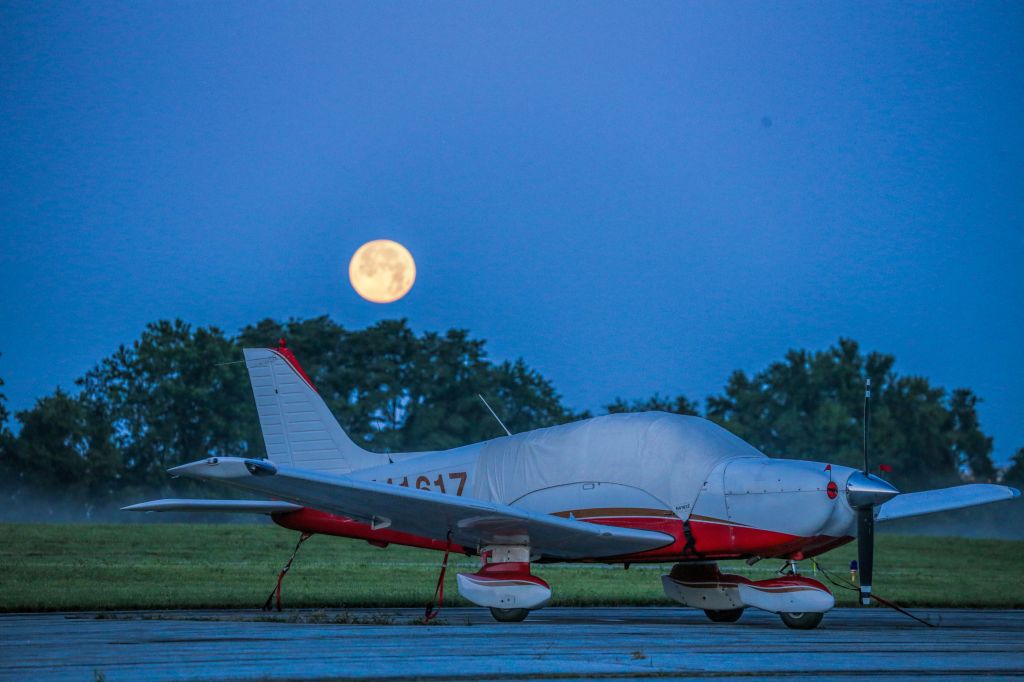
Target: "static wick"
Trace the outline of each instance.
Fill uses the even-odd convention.
[[[505,431],[508,436],[512,435],[510,431],[498,416],[485,399],[482,394],[478,394],[478,396],[488,410],[497,421],[503,430]]]

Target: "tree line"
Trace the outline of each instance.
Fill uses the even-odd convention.
[[[75,382],[74,391],[58,389],[15,415],[16,430],[0,391],[0,498],[10,508],[32,508],[40,517],[62,512],[88,516],[147,496],[205,494],[201,484],[180,480],[170,484],[166,468],[207,456],[264,457],[264,448],[241,351],[243,347],[273,347],[284,337],[345,430],[361,446],[377,452],[444,449],[504,435],[476,397],[483,394],[513,433],[593,416],[567,407],[552,383],[522,360],[495,362],[487,357],[486,343],[461,329],[415,334],[404,320],[387,320],[361,330],[348,330],[326,316],[282,322],[265,319],[230,336],[215,327],[194,327],[179,320],[150,323],[135,342],[121,346]],[[1024,483],[1024,448],[1018,451],[1008,471],[998,472],[991,459],[992,439],[982,431],[977,414],[978,397],[966,387],[947,391],[924,378],[897,374],[893,355],[862,352],[853,340],[844,339],[823,351],[794,350],[756,374],[734,371],[721,392],[699,403],[683,395],[612,401],[603,412],[658,410],[706,416],[772,456],[812,459],[857,467],[861,460],[861,418],[864,379],[871,378],[875,396],[872,417],[873,461],[893,467],[889,478],[903,490],[955,483],[963,479]]]

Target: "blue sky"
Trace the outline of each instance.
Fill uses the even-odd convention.
[[[719,390],[733,369],[758,370],[792,347],[824,348],[842,335],[896,356],[901,373],[921,374],[946,387],[969,386],[983,397],[982,426],[995,436],[997,460],[1024,446],[1024,276],[1024,40],[1024,8],[1018,3],[895,4],[835,3],[26,3],[0,4],[0,373],[16,410],[73,379],[157,318],[178,317],[231,330],[261,318],[328,314],[351,328],[402,315],[418,330],[464,327],[487,340],[494,359],[522,357],[552,380],[573,408],[596,408],[614,398],[680,392],[697,399]],[[346,283],[348,258],[361,243],[382,236],[404,242],[418,260],[418,282],[408,297],[387,307],[363,302]]]

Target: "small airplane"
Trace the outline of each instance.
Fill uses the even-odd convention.
[[[736,622],[747,607],[774,612],[792,629],[813,629],[836,601],[825,584],[797,572],[797,563],[857,539],[861,603],[871,600],[874,523],[1010,499],[1021,495],[1015,488],[977,483],[904,495],[877,476],[864,469],[808,461],[771,458],[707,419],[659,412],[613,414],[512,435],[443,451],[380,454],[363,450],[346,435],[283,339],[277,349],[244,349],[268,459],[212,457],[169,469],[172,475],[214,481],[268,496],[271,500],[158,500],[125,507],[132,511],[211,511],[268,513],[276,524],[296,531],[362,539],[379,546],[393,544],[476,555],[483,560],[479,571],[457,575],[458,593],[503,622],[519,622],[551,600],[551,586],[530,572],[532,563],[589,562],[616,564],[676,562],[662,581],[666,596],[686,606],[701,609],[715,622]],[[789,574],[760,581],[720,572],[719,560],[776,558],[788,562]]]

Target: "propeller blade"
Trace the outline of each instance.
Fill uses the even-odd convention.
[[[870,605],[872,585],[874,542],[874,529],[875,507],[879,506],[898,495],[899,491],[889,483],[869,473],[869,428],[870,416],[871,380],[867,377],[865,384],[863,419],[863,453],[864,467],[863,472],[855,472],[848,478],[846,494],[848,503],[856,510],[857,522],[859,585],[860,602],[862,606]]]
[[[857,538],[859,587],[861,605],[869,605],[872,585],[874,542],[874,509],[870,506],[866,506],[857,509],[858,530]]]
[[[881,478],[862,472],[854,472],[849,477],[846,487],[847,502],[856,510],[857,518],[858,563],[860,591],[860,601],[862,605],[870,605],[870,600],[873,570],[875,508],[883,504],[899,494],[896,488]]]

